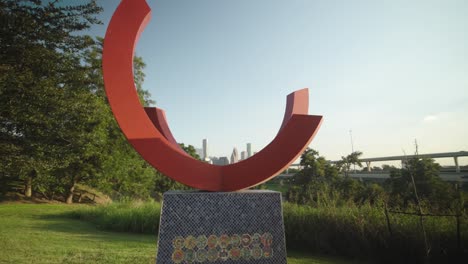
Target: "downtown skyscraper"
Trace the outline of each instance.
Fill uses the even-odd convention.
[[[202,144],[203,142],[203,153],[202,160],[207,161],[209,159],[208,154],[208,148],[207,139],[203,139]]]
[[[252,156],[252,152],[251,143],[247,143],[247,158],[250,158]]]
[[[231,155],[231,160],[230,164],[231,164],[235,163],[239,161],[239,155],[238,151],[236,147],[235,146]]]

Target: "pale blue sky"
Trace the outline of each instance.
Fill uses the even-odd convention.
[[[149,90],[158,107],[165,109],[172,132],[178,141],[201,147],[203,137],[208,139],[211,155],[229,156],[234,146],[243,151],[247,142],[251,142],[254,150],[260,150],[274,138],[281,123],[288,93],[309,86],[310,107],[309,114],[324,115],[323,125],[310,146],[329,159],[336,159],[351,152],[349,129],[353,130],[354,148],[364,152],[364,157],[388,156],[414,152],[414,139],[418,140],[420,153],[468,150],[468,0],[428,1],[390,0],[386,1],[250,0],[147,0],[154,13],[137,46],[137,54],[147,62],[145,88]],[[100,1],[106,11],[100,16],[105,25],[92,28],[92,33],[103,36],[111,15],[120,1]]]

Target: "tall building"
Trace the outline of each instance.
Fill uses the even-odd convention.
[[[209,156],[208,158],[208,150],[207,139],[203,139],[203,154],[201,158],[203,159],[201,160],[208,160]]]
[[[210,161],[211,160],[213,165],[217,165],[221,166],[225,165],[229,165],[229,159],[226,157],[210,157]]]
[[[251,157],[252,155],[251,143],[247,143],[247,158]]]
[[[219,158],[217,157],[210,157],[211,163],[212,164],[216,165],[220,165],[219,162]]]
[[[246,151],[242,151],[241,154],[241,160],[243,160],[247,159],[247,152]]]
[[[239,156],[237,148],[234,147],[233,151],[231,155],[231,160],[230,164],[231,164],[235,163],[239,161]]]
[[[228,158],[224,156],[225,157],[220,157],[218,160],[218,164],[215,165],[229,165],[229,160]]]

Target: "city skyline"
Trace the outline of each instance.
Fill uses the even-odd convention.
[[[229,160],[228,155],[214,156],[215,155],[208,156],[208,159],[204,159],[202,155],[199,154],[202,159],[216,165],[225,165],[232,164],[235,156],[236,158],[234,163],[248,158],[258,153],[255,151],[251,156],[248,152],[252,150],[252,143],[246,143],[246,149],[240,151],[240,158],[239,155],[238,147],[234,147]],[[468,157],[464,156],[459,156],[455,162],[451,159],[443,158],[437,158],[436,162],[444,166],[458,165],[463,166],[468,165]],[[377,165],[377,167],[384,165],[389,165],[396,166],[400,165],[400,161],[386,161],[374,161],[374,165]],[[198,153],[204,153],[203,149],[207,148],[208,148],[207,139],[202,139],[203,150],[194,146]],[[386,157],[397,156],[414,155],[414,153],[403,153],[403,155],[384,155]],[[457,150],[449,153],[458,152],[468,152],[465,150]],[[420,155],[433,154],[435,153],[418,153]],[[380,156],[378,157],[364,157],[367,158],[383,158],[384,156]],[[300,162],[299,157],[293,164],[297,164]],[[330,162],[340,160],[338,159],[336,160],[326,159]],[[367,166],[363,162],[363,167]],[[352,144],[350,148],[353,148]],[[221,162],[220,159],[224,159]],[[413,142],[416,144],[418,142]]]
[[[240,151],[240,157],[236,146],[233,148],[233,152],[231,154],[230,159],[226,158],[230,155],[222,155],[218,156],[214,155],[209,155],[209,148],[208,139],[204,138],[202,141],[202,148],[198,148],[198,146],[194,145],[193,146],[196,152],[199,156],[201,160],[208,162],[215,165],[226,165],[235,163],[239,161],[244,160],[252,156],[252,143],[246,143],[246,149]]]
[[[310,88],[310,114],[325,116],[323,124],[310,147],[315,149],[328,159],[335,160],[351,152],[349,130],[353,131],[354,149],[363,152],[365,157],[409,154],[414,152],[413,141],[418,139],[420,153],[429,153],[468,150],[468,119],[468,61],[468,16],[468,1],[352,1],[249,1],[243,0],[232,2],[202,0],[194,2],[157,1],[147,0],[153,11],[153,18],[143,33],[135,51],[146,63],[144,88],[149,90],[158,107],[165,108],[168,122],[177,141],[198,147],[200,138],[210,138],[210,156],[224,156],[232,151],[232,146],[244,146],[245,142],[251,142],[259,151],[272,141],[281,123],[287,93],[306,87]],[[109,1],[102,3],[105,11],[100,18],[106,26],[119,1]],[[105,26],[96,26],[89,31],[96,36],[103,36]]]

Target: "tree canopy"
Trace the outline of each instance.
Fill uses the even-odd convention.
[[[359,158],[362,154],[362,152],[358,151],[356,151],[346,156],[342,156],[340,161],[338,162],[337,167],[343,172],[345,176],[348,176],[352,165],[362,167],[362,165],[359,159]]]
[[[93,1],[76,5],[64,5],[58,1],[43,3],[37,0],[23,1],[6,0],[0,4],[1,36],[0,51],[0,147],[2,156],[7,157],[6,161],[2,161],[3,177],[12,177],[16,175],[25,180],[26,195],[30,197],[32,181],[45,175],[53,169],[60,170],[66,175],[73,171],[81,171],[76,177],[87,177],[99,163],[96,153],[102,146],[100,140],[93,140],[104,132],[100,113],[103,107],[102,100],[91,93],[87,84],[86,68],[81,63],[83,53],[95,43],[91,37],[77,33],[101,22],[95,17],[102,9]],[[42,179],[41,183],[50,182]]]
[[[2,158],[0,164],[0,180],[3,186],[22,182],[25,195],[30,196],[34,193],[50,199],[60,197],[71,204],[78,183],[84,183],[103,191],[115,198],[126,197],[146,199],[158,191],[156,187],[157,182],[162,176],[142,159],[129,144],[120,130],[110,110],[104,90],[101,65],[102,47],[102,38],[92,38],[83,31],[100,22],[96,17],[102,10],[94,0],[76,2],[31,0],[27,1],[7,0],[0,3],[1,38],[0,45],[0,154]],[[143,88],[145,63],[141,57],[136,56],[134,60],[135,85],[143,107],[154,104],[148,91]],[[189,153],[194,151],[193,146],[184,147]]]

